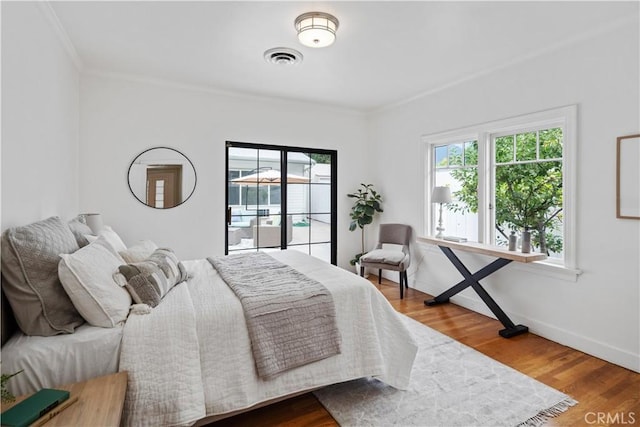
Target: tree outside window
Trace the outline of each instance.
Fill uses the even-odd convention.
[[[510,231],[520,232],[527,229],[532,231],[532,243],[536,250],[552,256],[562,257],[563,245],[563,216],[562,212],[563,200],[563,137],[561,127],[491,137],[494,200],[491,205],[494,209],[495,244],[506,245]],[[450,169],[450,175],[458,185],[453,193],[455,201],[449,208],[452,212],[464,213],[478,213],[478,167],[461,167]],[[465,143],[462,150],[460,144],[449,144],[447,161],[448,165],[478,164],[478,143]]]

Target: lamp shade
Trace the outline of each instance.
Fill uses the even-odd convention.
[[[310,47],[319,48],[331,45],[335,40],[336,36],[335,34],[339,24],[337,18],[329,14],[321,12],[308,12],[297,17],[294,24],[297,31],[299,41],[304,45]]]
[[[92,230],[93,234],[97,235],[103,228],[103,221],[100,213],[88,213],[84,214],[79,215],[84,219],[85,224]]]
[[[431,203],[451,203],[452,201],[451,192],[449,187],[443,186],[437,186],[433,188],[431,196]]]

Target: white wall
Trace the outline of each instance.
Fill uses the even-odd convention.
[[[84,74],[81,80],[80,161],[80,189],[81,211],[102,212],[105,223],[110,224],[129,245],[140,239],[150,239],[174,249],[182,260],[224,254],[225,210],[225,140],[330,149],[338,149],[339,234],[338,263],[346,266],[351,255],[357,251],[358,238],[348,232],[349,199],[345,196],[366,178],[368,167],[365,156],[365,120],[363,114],[300,103],[271,99],[236,96],[97,74]],[[158,210],[143,205],[132,196],[127,183],[127,171],[132,160],[142,151],[155,146],[166,146],[179,150],[193,162],[197,175],[196,189],[192,197],[184,204],[172,209]]]
[[[583,272],[576,281],[566,280],[512,264],[482,282],[516,323],[528,325],[533,332],[640,372],[640,270],[640,221],[615,219],[615,187],[616,137],[637,133],[640,129],[639,37],[637,17],[634,21],[568,46],[550,50],[541,56],[469,80],[405,104],[371,115],[369,129],[375,149],[371,167],[385,171],[385,179],[380,188],[387,201],[383,220],[409,222],[419,234],[423,233],[424,169],[421,136],[571,104],[578,104],[577,263]],[[416,245],[413,250],[418,252],[410,278],[411,285],[436,296],[462,278],[436,247]],[[472,290],[467,289],[453,300],[483,313],[489,312]],[[460,257],[476,269],[490,259],[464,254]]]
[[[78,179],[79,74],[73,62],[54,31],[41,7],[34,2],[2,2],[2,11],[2,211],[1,226],[3,230],[8,227],[22,225],[54,215],[69,219],[78,213],[79,198]]]

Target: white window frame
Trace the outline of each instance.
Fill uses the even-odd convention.
[[[563,245],[563,260],[548,259],[537,264],[563,268],[576,275],[580,273],[576,264],[576,213],[577,175],[576,171],[577,131],[577,104],[467,127],[460,129],[422,136],[425,153],[425,175],[424,231],[426,235],[435,235],[434,207],[430,200],[430,195],[435,179],[435,168],[433,168],[433,146],[453,143],[468,140],[478,140],[478,242],[494,242],[495,231],[491,225],[494,212],[489,208],[489,204],[494,198],[493,176],[494,172],[492,158],[493,148],[491,142],[493,137],[555,127],[561,127],[563,131]]]

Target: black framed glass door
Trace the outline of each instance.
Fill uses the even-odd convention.
[[[332,263],[336,264],[337,233],[336,224],[337,188],[336,178],[337,166],[337,151],[329,150],[226,141],[226,147],[226,231],[225,254],[246,251],[291,249],[300,251]]]

